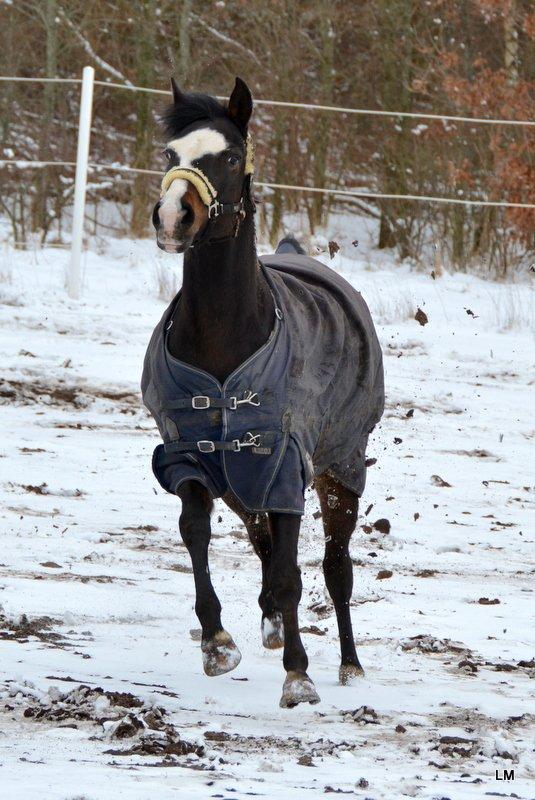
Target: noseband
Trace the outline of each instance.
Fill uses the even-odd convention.
[[[221,202],[218,198],[218,192],[203,171],[196,167],[186,167],[174,166],[163,177],[161,185],[160,198],[162,198],[175,180],[185,180],[195,187],[201,200],[208,210],[208,218],[209,222],[224,214],[238,214],[233,237],[237,235],[240,222],[245,214],[245,198],[244,193],[237,203],[229,203]],[[254,169],[254,150],[251,135],[248,133],[246,141],[246,158],[244,176],[247,188],[245,192],[250,194],[250,185]]]

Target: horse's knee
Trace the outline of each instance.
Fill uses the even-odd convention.
[[[302,589],[301,572],[297,565],[286,565],[285,569],[276,571],[272,576],[270,586],[273,595],[278,607],[282,610],[298,604],[301,597]]]
[[[208,512],[201,508],[186,508],[183,509],[179,519],[179,528],[182,539],[188,550],[197,546],[207,546],[210,538],[210,516]]]

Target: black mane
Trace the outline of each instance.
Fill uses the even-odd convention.
[[[212,96],[198,93],[185,93],[183,103],[169,105],[161,114],[160,119],[167,137],[177,137],[187,128],[194,123],[205,120],[223,119],[229,119],[227,108]]]

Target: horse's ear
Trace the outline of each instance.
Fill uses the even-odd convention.
[[[174,78],[175,77],[171,77],[171,84],[174,104],[177,105],[182,103],[184,99],[184,95],[178,86]]]
[[[234,87],[228,103],[228,116],[245,137],[248,124],[252,113],[253,107],[252,95],[246,83],[240,77],[236,77]]]

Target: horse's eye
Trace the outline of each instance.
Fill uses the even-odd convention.
[[[174,155],[174,151],[170,148],[165,148],[162,152],[168,163],[169,162],[170,162],[175,154]]]
[[[233,167],[237,166],[239,164],[241,160],[240,156],[233,154],[232,154],[228,156],[227,161],[228,164]]]

